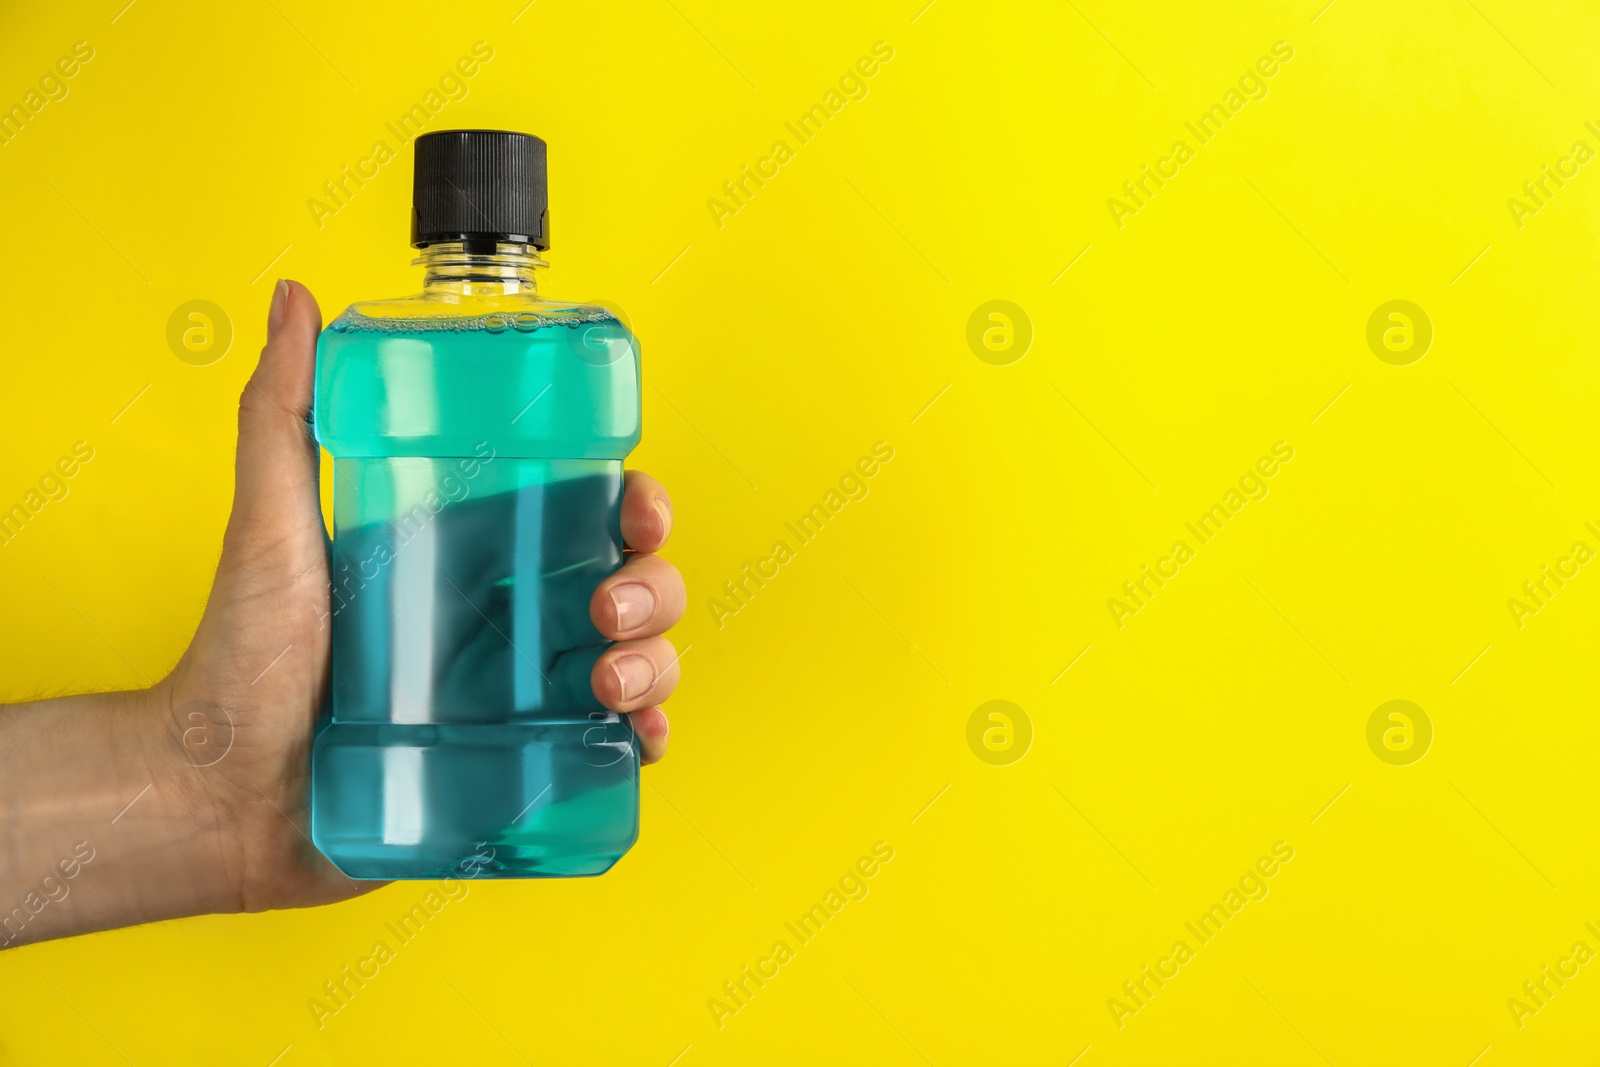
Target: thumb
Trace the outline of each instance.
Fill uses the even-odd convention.
[[[313,392],[316,338],[321,326],[320,310],[312,294],[301,284],[280,279],[275,288],[268,316],[268,341],[240,398],[235,495],[224,551],[225,556],[242,541],[257,548],[293,539],[312,525],[320,549],[322,533],[317,481],[319,455],[308,424]]]

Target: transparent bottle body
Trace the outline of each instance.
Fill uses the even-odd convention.
[[[533,255],[513,247],[482,255],[443,245],[423,254],[428,280],[418,297],[353,305],[319,338],[315,404],[316,437],[334,459],[330,613],[332,660],[328,704],[313,744],[312,837],[320,850],[354,878],[531,877],[599,874],[612,866],[638,836],[638,753],[627,719],[605,710],[592,695],[589,672],[607,643],[588,618],[593,591],[624,558],[619,523],[623,459],[637,443],[640,429],[639,350],[627,328],[605,308],[542,300],[532,286]]]

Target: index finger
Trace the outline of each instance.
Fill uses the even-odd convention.
[[[673,516],[670,496],[662,485],[649,475],[637,470],[629,470],[624,473],[624,492],[621,508],[621,528],[626,547],[639,552],[652,552],[658,550],[665,542],[670,532]]]

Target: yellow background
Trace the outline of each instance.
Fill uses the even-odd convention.
[[[79,439],[96,456],[0,555],[2,688],[9,699],[141,684],[174,664],[200,616],[230,498],[236,399],[260,346],[273,277],[303,279],[331,316],[353,300],[409,293],[409,146],[319,230],[306,202],[357,160],[479,40],[495,55],[429,125],[523,128],[550,141],[554,246],[545,291],[624,306],[645,343],[645,439],[634,460],[670,485],[678,513],[671,553],[692,589],[671,755],[646,775],[641,843],[601,880],[472,885],[319,1031],[306,1004],[424,894],[413,884],[319,911],[183,920],[0,955],[0,1064],[480,1063],[773,1064],[1534,1064],[1578,1061],[1600,1035],[1600,964],[1591,963],[1519,1029],[1505,1003],[1600,924],[1593,697],[1600,574],[1592,563],[1518,629],[1505,603],[1598,524],[1594,298],[1600,163],[1590,163],[1519,229],[1506,203],[1600,121],[1595,12],[1578,3],[1302,1],[1199,5],[896,0],[785,7],[714,0],[355,5],[351,3],[12,4],[0,18],[0,102],[10,106],[81,39],[96,55],[0,155],[4,223],[0,502],[9,508]],[[716,626],[708,602],[881,439],[895,459],[737,615]],[[1280,439],[1296,457],[1122,629],[1105,605]],[[1106,1006],[1280,840],[1295,859],[1120,1030]],[[707,206],[880,40],[895,56],[741,211],[718,226]],[[226,358],[202,368],[179,361],[164,340],[172,310],[195,298],[220,304],[236,331]],[[1436,732],[1429,753],[1408,767],[1381,762],[1365,739],[1372,711],[1393,698],[1419,704]],[[1436,336],[1420,362],[1393,367],[1367,348],[1367,317],[1393,298],[1425,308]],[[967,346],[968,317],[993,298],[1024,308],[1035,338],[1019,362],[991,366]],[[967,746],[968,717],[996,698],[1023,708],[1034,737],[1021,761],[994,767]],[[1205,148],[1183,130],[1281,40],[1295,55]],[[895,856],[809,945],[785,930],[880,840]],[[1119,229],[1105,202],[1182,137],[1197,156]],[[796,957],[720,1029],[706,1003],[783,938]]]

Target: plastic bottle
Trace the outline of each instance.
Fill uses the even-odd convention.
[[[638,837],[638,749],[628,720],[601,707],[590,689],[590,670],[607,644],[588,618],[592,591],[623,562],[619,518],[623,459],[640,440],[640,373],[636,341],[613,311],[541,298],[534,283],[549,241],[545,143],[524,133],[454,129],[417,137],[412,242],[424,271],[423,291],[413,297],[353,304],[319,338],[314,409],[315,434],[334,466],[330,693],[313,745],[312,835],[318,849],[353,879],[596,875],[610,868]]]

